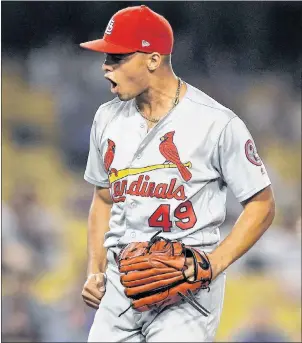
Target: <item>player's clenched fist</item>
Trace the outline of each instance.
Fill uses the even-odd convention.
[[[106,285],[106,275],[103,273],[98,273],[96,274],[90,274],[87,279],[85,283],[83,288],[82,295],[84,302],[89,306],[95,309],[98,309],[101,300],[105,293]]]

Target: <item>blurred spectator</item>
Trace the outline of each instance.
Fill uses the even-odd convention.
[[[31,294],[30,287],[32,279],[28,273],[5,273],[5,282],[6,290],[2,298],[2,309],[4,314],[2,318],[2,342],[31,342],[40,341],[42,337],[41,332],[42,325],[45,325],[43,319],[43,314],[37,302]],[[16,250],[14,254],[18,254]]]
[[[42,274],[48,273],[57,266],[60,261],[62,247],[60,241],[58,221],[52,212],[40,203],[34,186],[27,184],[15,188],[10,204],[2,204],[2,240],[3,244],[2,263],[4,282],[2,304],[5,314],[2,325],[3,341],[43,341],[45,327],[52,327],[50,318],[46,318],[48,309],[37,300],[32,291],[32,287]]]
[[[2,206],[2,241],[3,245],[2,256],[2,264],[3,272],[30,273],[33,262],[33,255],[30,247],[25,244],[22,240],[21,231],[18,218],[15,212],[9,205],[4,203]]]
[[[16,186],[11,202],[11,211],[13,211],[17,227],[15,231],[16,241],[21,241],[25,249],[28,248],[32,257],[31,268],[37,273],[53,268],[58,262],[60,255],[61,243],[58,221],[57,219],[51,211],[40,203],[35,187],[30,184],[25,185]]]

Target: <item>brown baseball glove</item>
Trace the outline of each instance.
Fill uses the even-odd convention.
[[[148,242],[134,242],[127,245],[120,253],[118,257],[118,267],[121,274],[121,282],[125,289],[125,295],[132,300],[130,307],[142,312],[155,308],[162,305],[168,305],[176,303],[183,299],[188,302],[203,315],[208,316],[209,312],[194,299],[194,294],[201,289],[208,289],[212,278],[212,271],[210,263],[206,253],[197,250],[178,241],[173,241],[157,236],[159,232]],[[194,267],[194,276],[193,280],[187,278],[185,274],[188,258],[193,259]]]

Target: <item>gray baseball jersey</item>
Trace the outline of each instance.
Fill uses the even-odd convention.
[[[186,93],[178,105],[153,128],[148,132],[146,123],[135,107],[135,99],[123,103],[117,98],[101,106],[96,113],[91,131],[89,155],[84,179],[95,185],[109,188],[113,202],[110,223],[110,229],[105,238],[105,248],[126,244],[132,241],[146,241],[158,230],[163,230],[162,236],[172,239],[181,239],[185,244],[196,245],[209,245],[217,243],[220,239],[219,228],[225,219],[227,186],[229,187],[239,202],[246,200],[270,184],[266,170],[258,154],[252,137],[242,120],[230,110],[192,86],[188,85]]]

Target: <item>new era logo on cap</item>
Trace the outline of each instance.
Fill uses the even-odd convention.
[[[109,22],[105,31],[106,34],[109,35],[110,35],[113,29],[114,23],[114,19],[112,18]]]
[[[146,40],[142,40],[142,47],[146,47],[150,46],[150,43],[147,41]]]

